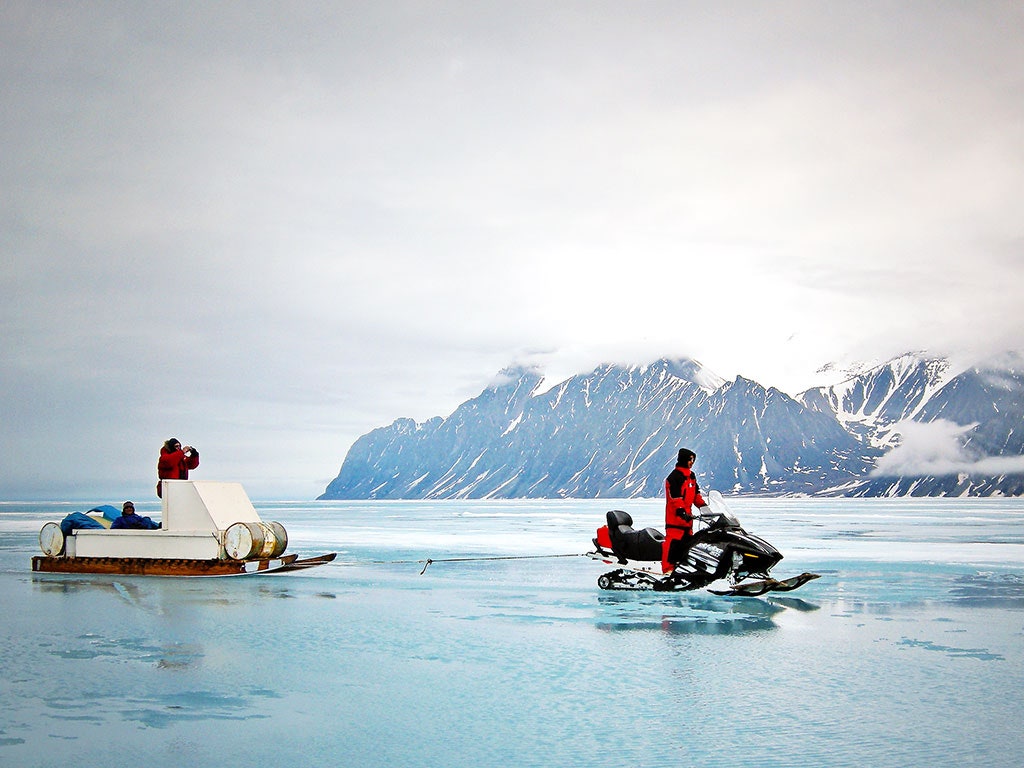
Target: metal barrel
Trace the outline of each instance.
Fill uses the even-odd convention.
[[[282,555],[287,548],[288,542],[288,536],[286,530],[283,525],[276,521],[272,521],[268,524],[275,538],[276,544],[272,552],[271,557],[278,557]]]
[[[247,560],[258,556],[265,544],[263,529],[259,523],[247,522],[239,522],[233,524],[226,529],[224,535],[224,547],[226,555],[231,559],[238,560]]]
[[[281,556],[287,547],[287,534],[281,523],[239,522],[231,525],[224,531],[224,546],[227,557],[236,560],[263,559]]]
[[[48,522],[41,529],[39,535],[40,548],[44,554],[49,557],[56,557],[63,553],[65,545],[65,537],[58,523]]]

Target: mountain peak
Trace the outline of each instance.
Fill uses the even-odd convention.
[[[544,379],[543,375],[538,366],[523,364],[513,364],[502,369],[491,381],[486,388],[489,391],[496,391],[510,387],[517,388],[525,384],[529,387],[530,392],[534,391]]]
[[[698,361],[687,357],[679,358],[663,358],[651,364],[648,368],[661,369],[666,373],[682,380],[695,384],[709,393],[716,391],[729,382],[711,371]]]

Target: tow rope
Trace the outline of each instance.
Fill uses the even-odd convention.
[[[513,560],[578,557],[585,556],[578,553],[570,553],[568,554],[536,555],[469,557],[441,558],[428,558],[424,560],[386,560],[366,561],[366,564],[411,564],[424,565],[419,575],[423,575],[429,566],[434,563],[449,562],[467,562]],[[361,563],[346,563],[350,565],[357,565]]]

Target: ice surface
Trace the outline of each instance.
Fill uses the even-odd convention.
[[[778,577],[813,570],[824,575],[796,592],[754,599],[692,594],[601,592],[595,583],[604,566],[575,554],[584,552],[608,508],[627,509],[639,525],[661,525],[660,501],[386,502],[256,503],[262,517],[284,523],[292,550],[304,555],[339,550],[336,563],[289,575],[202,579],[31,574],[38,528],[77,506],[0,504],[0,583],[4,617],[0,625],[0,766],[208,766],[280,762],[314,766],[963,766],[1017,766],[1022,748],[1020,692],[1024,686],[1024,500],[859,500],[729,499],[744,525],[784,551]]]

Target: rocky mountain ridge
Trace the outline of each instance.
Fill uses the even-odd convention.
[[[462,404],[447,418],[436,417],[421,424],[405,418],[365,434],[352,445],[338,474],[321,499],[556,498],[621,498],[658,496],[680,446],[696,450],[701,486],[729,493],[835,495],[947,495],[1024,493],[1024,367],[1017,356],[957,373],[946,360],[909,353],[831,387],[811,389],[794,397],[742,377],[727,382],[692,359],[663,359],[644,366],[604,365],[544,390],[540,372],[523,366],[507,369],[478,396]]]

